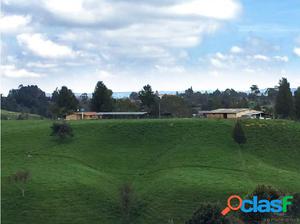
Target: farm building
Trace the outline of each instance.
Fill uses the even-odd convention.
[[[66,120],[87,120],[98,119],[98,117],[96,112],[75,112],[77,113],[73,113],[66,116]]]
[[[116,118],[141,118],[145,117],[148,113],[146,112],[98,112],[97,114],[99,118],[105,119]]]
[[[265,115],[264,112],[260,111],[258,111],[246,108],[229,108],[225,109],[218,109],[210,111],[199,111],[198,114],[201,117],[211,118],[228,119],[247,118],[256,119],[254,118],[260,119],[264,119]]]
[[[146,116],[147,114],[147,112],[76,112],[72,114],[66,116],[66,120],[83,120],[102,119],[107,119],[126,118],[142,118]]]

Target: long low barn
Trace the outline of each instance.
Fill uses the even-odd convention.
[[[260,111],[258,111],[246,108],[221,108],[223,109],[218,109],[210,111],[199,111],[198,114],[201,117],[212,118],[227,119],[246,118],[262,118],[265,116],[264,112]]]
[[[90,120],[97,119],[116,118],[142,118],[146,116],[147,114],[147,112],[76,112],[66,116],[66,120]]]

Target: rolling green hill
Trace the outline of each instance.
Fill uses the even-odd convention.
[[[49,136],[51,121],[2,121],[2,224],[31,223],[29,224],[78,223],[88,223],[115,224],[122,223],[120,204],[120,187],[127,183],[131,185],[135,196],[131,219],[131,223],[150,224],[168,223],[168,219],[173,219],[175,223],[184,223],[202,202],[224,202],[230,194],[244,195],[253,190],[258,183],[271,185],[287,193],[300,192],[300,123],[286,121],[261,121],[251,120],[243,122],[248,141],[241,149],[232,139],[231,133],[234,122],[229,120],[171,119],[169,120],[118,120],[78,121],[70,123],[74,131],[74,137],[70,142],[59,143]],[[19,170],[30,170],[32,177],[26,188],[25,197],[22,197],[19,189],[7,180],[7,177]]]
[[[1,109],[1,119],[4,120],[21,120],[39,120],[43,119],[43,117],[39,115],[35,114],[25,113],[9,111]]]

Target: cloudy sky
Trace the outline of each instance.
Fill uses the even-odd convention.
[[[2,6],[0,28],[2,33],[1,42],[1,93],[7,94],[8,90],[19,85],[37,84],[43,90],[50,93],[57,87],[66,85],[75,92],[92,92],[96,82],[101,80],[114,91],[137,91],[145,84],[150,83],[155,90],[183,90],[191,86],[196,90],[224,89],[228,87],[246,91],[253,84],[258,84],[260,88],[274,86],[282,76],[287,77],[293,87],[300,86],[300,0],[294,0],[138,0],[2,0]]]

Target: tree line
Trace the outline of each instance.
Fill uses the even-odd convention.
[[[290,87],[290,84],[286,78],[282,78],[279,82],[278,86],[273,87],[261,92],[257,85],[251,85],[249,92],[239,92],[232,89],[227,89],[223,91],[217,90],[210,92],[206,92],[194,91],[192,87],[187,89],[182,94],[177,92],[174,96],[166,94],[161,96],[158,92],[153,92],[151,85],[146,85],[138,92],[132,92],[128,98],[116,99],[112,98],[113,92],[101,81],[97,82],[91,99],[86,92],[77,97],[68,87],[64,86],[55,89],[50,97],[36,85],[25,86],[21,85],[16,89],[9,90],[7,97],[1,96],[1,101],[2,109],[19,112],[38,114],[45,117],[52,118],[61,118],[75,111],[87,111],[108,112],[113,111],[117,112],[124,111],[130,112],[141,111],[147,111],[151,117],[165,116],[163,117],[190,117],[194,114],[197,114],[199,110],[211,110],[219,108],[250,108],[263,111],[277,118],[283,118],[300,119],[300,86],[293,94]]]

